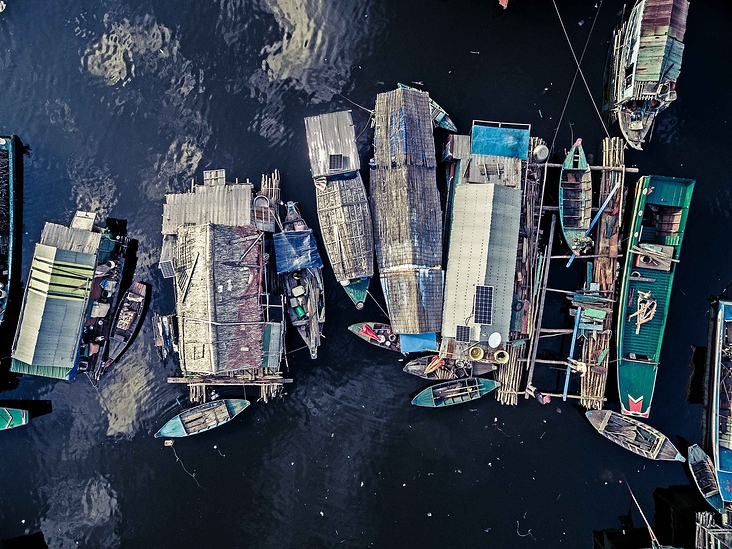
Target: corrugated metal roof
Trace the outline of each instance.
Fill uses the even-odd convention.
[[[350,111],[341,111],[312,117],[305,118],[306,133],[312,174],[313,178],[349,173],[360,170],[360,162],[356,145],[354,125]],[[331,155],[340,155],[345,160],[340,165],[331,167]]]
[[[43,244],[37,243],[24,296],[19,324],[16,334],[12,354],[14,371],[59,378],[66,378],[75,370],[79,349],[79,344],[96,263],[96,255],[65,250]]]
[[[69,227],[52,223],[46,223],[41,235],[40,243],[48,246],[70,251],[96,255],[101,239],[101,233],[97,233],[86,230]]]
[[[470,326],[472,341],[487,341],[490,334],[498,331],[505,342],[509,336],[521,206],[521,191],[500,185],[486,184],[466,184],[455,187],[445,287],[442,329],[443,337],[456,337],[457,325]],[[477,285],[493,287],[492,325],[481,325],[474,323],[474,304]]]
[[[251,210],[252,206],[251,185],[247,184],[226,184],[227,185],[196,186],[192,192],[183,193],[167,194],[163,214],[162,235],[175,234],[179,226],[186,225],[201,225],[211,223],[229,226],[242,226],[251,224]]]
[[[216,374],[226,371],[261,367],[263,359],[263,334],[265,325],[260,301],[261,269],[261,232],[253,226],[234,227],[208,224],[196,226],[184,226],[179,228],[176,240],[176,300],[179,326],[181,367],[184,372]]]

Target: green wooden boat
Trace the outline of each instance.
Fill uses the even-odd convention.
[[[24,410],[4,407],[0,407],[0,430],[6,430],[28,424],[28,411]]]
[[[678,261],[695,180],[656,176],[645,176],[640,179],[636,187],[619,302],[618,328],[616,332],[618,364],[618,384],[622,413],[642,417],[648,417],[652,400],[676,265]]]
[[[412,401],[413,405],[428,407],[442,407],[454,405],[477,399],[490,392],[500,386],[499,382],[493,380],[480,378],[468,378],[444,382],[427,388],[418,394]]]
[[[567,155],[561,171],[559,193],[559,207],[561,227],[568,245],[573,254],[579,255],[593,243],[587,234],[590,228],[592,213],[592,185],[591,172],[582,147],[582,139],[577,139]]]
[[[169,421],[155,434],[156,438],[164,437],[169,438],[191,436],[220,426],[228,422],[248,407],[250,403],[244,399],[223,399],[202,404],[182,412]]]
[[[350,325],[348,329],[355,335],[361,339],[373,345],[383,349],[397,352],[401,352],[400,340],[399,335],[394,333],[390,325],[376,322],[364,322]]]

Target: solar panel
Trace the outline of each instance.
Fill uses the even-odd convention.
[[[340,170],[344,168],[344,157],[341,155],[330,155],[329,160],[329,170]]]
[[[490,286],[477,286],[476,290],[474,308],[475,322],[478,324],[488,325],[492,324],[493,300],[493,295],[494,287]]]
[[[470,327],[461,325],[457,325],[456,328],[456,340],[460,342],[470,342]]]

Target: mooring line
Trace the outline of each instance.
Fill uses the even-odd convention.
[[[577,58],[568,35],[564,24],[556,4],[556,0],[552,0],[556,12],[566,39],[579,73],[584,83],[589,96],[607,137],[610,137],[609,133],[595,102],[584,75],[583,71],[581,70],[580,63]],[[594,20],[597,20],[597,13]],[[594,27],[594,21],[593,22],[593,29]],[[599,13],[599,6],[598,11]]]
[[[388,315],[384,309],[383,309],[379,303],[369,291],[367,290],[366,292],[368,296],[370,296],[374,301],[386,318],[390,321],[390,319]]]

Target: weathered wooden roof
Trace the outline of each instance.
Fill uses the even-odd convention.
[[[374,162],[371,169],[370,194],[374,233],[374,243],[392,327],[396,333],[422,333],[434,331],[441,325],[443,272],[441,267],[442,249],[442,216],[440,200],[436,185],[436,161],[428,94],[414,90],[402,88],[377,95],[375,118],[374,145]]]
[[[361,168],[356,144],[355,133],[351,111],[342,111],[305,118],[306,133],[312,174],[313,178],[333,176],[357,171]]]
[[[167,194],[163,212],[162,234],[167,235],[175,234],[178,228],[183,225],[201,225],[211,223],[230,226],[242,226],[251,224],[252,195],[251,184],[237,183],[228,184],[196,185],[191,192]]]
[[[42,232],[40,242],[45,245],[60,249],[88,254],[96,254],[101,240],[101,233],[59,225],[54,223],[46,223]]]
[[[635,77],[636,81],[651,82],[676,81],[680,73],[684,48],[683,39],[685,34],[689,3],[688,0],[645,0],[641,23],[640,42],[636,64]]]
[[[261,233],[254,225],[234,227],[219,225],[180,226],[176,240],[176,300],[180,338],[180,359],[183,372],[218,374],[227,371],[261,367],[263,360],[263,337],[265,326],[262,308],[260,304],[260,290],[262,274],[261,259]]]

